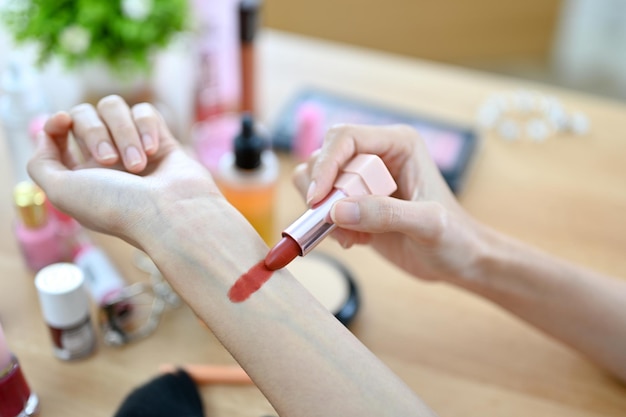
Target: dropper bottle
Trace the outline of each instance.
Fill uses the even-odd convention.
[[[274,206],[275,192],[279,171],[278,160],[274,152],[269,148],[269,144],[265,137],[260,135],[250,114],[244,113],[241,120],[241,131],[234,140],[232,152],[227,153],[220,158],[216,180],[219,188],[227,200],[242,213],[266,242],[270,244],[274,234]]]

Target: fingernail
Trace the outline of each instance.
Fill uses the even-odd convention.
[[[149,151],[153,150],[155,146],[155,142],[153,138],[150,134],[143,134],[142,136],[142,140],[143,146],[145,151]]]
[[[358,224],[360,221],[360,209],[358,204],[353,202],[345,202],[339,201],[333,205],[331,216],[334,222],[339,224],[348,225]]]
[[[135,146],[129,146],[126,150],[125,152],[127,167],[131,168],[141,164],[142,160],[141,155],[138,150]]]
[[[313,199],[314,195],[315,195],[316,183],[315,181],[312,181],[309,186],[307,192],[306,198],[307,204],[310,204]]]
[[[98,145],[97,149],[98,155],[99,156],[101,160],[111,160],[116,158],[117,154],[114,148],[107,142],[102,142]]]

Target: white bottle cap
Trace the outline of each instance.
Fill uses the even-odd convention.
[[[45,322],[50,326],[56,328],[67,328],[81,323],[89,314],[89,299],[84,287],[84,275],[79,267],[70,263],[58,263],[47,266],[38,272],[35,279],[35,285],[38,291],[41,309]]]

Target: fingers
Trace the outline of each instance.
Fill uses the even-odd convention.
[[[103,165],[113,165],[118,161],[119,157],[117,150],[111,139],[109,132],[93,106],[89,104],[81,104],[71,109],[70,113],[74,122],[73,125],[73,133],[86,158],[90,155],[98,162]]]
[[[59,188],[54,184],[58,184],[60,175],[68,169],[61,160],[62,155],[60,150],[52,136],[43,131],[38,134],[36,148],[33,156],[29,161],[27,167],[29,175],[48,195],[49,190],[54,190]]]
[[[398,232],[412,236],[416,240],[426,243],[436,242],[443,233],[446,227],[448,219],[447,211],[441,204],[434,202],[412,202],[389,197],[375,196],[362,196],[343,199],[333,205],[330,215],[334,223],[341,228],[354,231],[372,233]]]
[[[310,165],[306,163],[302,163],[295,167],[292,177],[293,182],[297,190],[299,191],[303,198],[305,198],[311,181],[310,177],[310,173],[308,169]]]
[[[69,141],[69,134],[73,125],[72,117],[67,112],[58,112],[49,118],[46,122],[43,130],[55,146],[58,151],[58,158],[60,162],[68,168],[72,169],[77,166],[80,160],[73,151]],[[38,134],[38,140],[41,133]]]
[[[130,109],[121,97],[113,95],[105,97],[98,102],[97,108],[101,120],[100,124],[106,123],[106,127],[113,139],[114,143],[126,169],[132,172],[139,172],[143,170],[147,163],[147,159],[137,128],[134,123]],[[102,147],[109,151],[107,140],[97,143],[97,149],[99,153]]]
[[[390,126],[380,127],[349,125],[343,125],[332,128],[328,131],[321,151],[310,164],[310,185],[307,189],[306,201],[310,205],[315,204],[323,199],[331,190],[338,173],[345,163],[358,153],[366,153],[375,154],[381,157],[394,176],[400,170],[412,151],[417,135],[414,130],[406,126]]]
[[[113,95],[102,98],[95,109],[91,104],[82,104],[75,107],[70,111],[73,119],[73,132],[86,157],[93,157],[98,164],[105,165],[113,165],[121,161],[126,169],[131,172],[138,173],[145,169],[148,161],[148,157],[156,153],[159,149],[161,120],[153,106],[147,103],[136,104],[131,110],[121,97]]]
[[[67,112],[58,112],[49,118],[44,125],[44,130],[56,144],[60,152],[65,152],[68,148],[68,137],[72,127],[72,118]]]
[[[156,109],[150,103],[141,103],[132,107],[131,111],[134,122],[139,134],[144,151],[148,156],[153,155],[158,151],[159,145],[159,128],[157,120],[159,119]]]

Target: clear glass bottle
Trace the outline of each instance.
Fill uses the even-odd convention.
[[[38,85],[36,75],[31,68],[15,60],[10,62],[8,67],[3,73],[1,79],[0,112],[0,121],[2,125],[14,182],[18,182],[30,180],[26,167],[34,151],[34,145],[30,135],[31,122],[47,112],[47,104]]]

